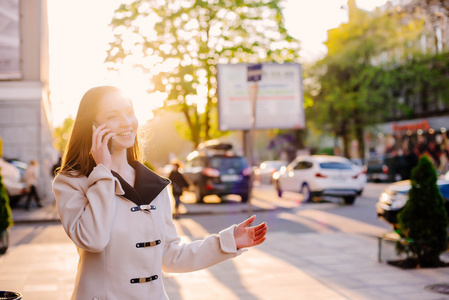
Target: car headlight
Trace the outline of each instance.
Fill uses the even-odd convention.
[[[406,203],[408,199],[408,194],[397,194],[392,198],[391,207],[395,209],[400,209],[405,206]]]
[[[379,200],[379,202],[390,205],[392,201],[392,197],[390,196],[393,196],[389,193],[384,192],[380,195]]]

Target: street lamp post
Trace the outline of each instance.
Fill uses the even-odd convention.
[[[246,155],[250,166],[251,172],[250,187],[248,195],[247,206],[247,213],[250,217],[252,213],[251,204],[252,192],[254,176],[253,175],[252,168],[255,163],[254,158],[254,140],[256,117],[256,105],[258,90],[258,81],[260,81],[262,76],[262,64],[253,64],[247,66],[247,80],[250,84],[249,85],[249,93],[251,105],[251,126],[249,134],[249,139],[245,136],[245,140],[250,140],[247,143],[247,151]]]

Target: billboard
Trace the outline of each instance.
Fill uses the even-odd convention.
[[[302,69],[300,64],[296,63],[288,63],[282,64],[268,63],[262,65],[262,74],[261,79],[258,83],[258,90],[255,107],[255,129],[297,129],[304,128],[305,124],[303,101],[302,74]],[[255,82],[248,82],[247,73],[249,64],[217,64],[219,129],[223,131],[228,130],[251,130],[252,111],[250,92],[250,87]]]

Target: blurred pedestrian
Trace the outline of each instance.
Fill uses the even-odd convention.
[[[27,185],[28,189],[28,193],[26,202],[25,207],[26,210],[30,210],[30,208],[32,197],[35,201],[38,207],[42,207],[37,191],[37,187],[39,178],[39,165],[37,161],[35,160],[31,160],[26,170],[25,169],[24,178],[25,182]]]
[[[179,213],[180,197],[181,197],[183,193],[183,189],[189,187],[189,184],[183,175],[179,171],[180,164],[176,162],[172,164],[173,168],[169,175],[169,179],[171,180],[172,184],[172,192],[175,202],[174,213],[173,215],[175,219],[179,218]]]
[[[76,245],[80,258],[72,299],[167,299],[161,276],[162,270],[169,272],[187,272],[203,269],[240,254],[250,247],[261,244],[265,239],[267,228],[265,223],[252,227],[248,226],[255,220],[254,216],[237,225],[233,225],[216,235],[207,236],[204,240],[187,243],[182,243],[172,219],[171,204],[168,188],[170,181],[154,173],[138,161],[137,129],[138,125],[131,100],[114,87],[102,86],[90,89],[82,98],[59,174],[55,178],[53,185],[60,217],[65,231]],[[113,137],[113,141],[110,152],[107,144]]]

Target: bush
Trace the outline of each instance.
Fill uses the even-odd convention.
[[[419,266],[424,267],[436,267],[442,265],[439,255],[447,250],[447,237],[448,217],[444,205],[444,201],[437,184],[437,173],[430,159],[426,156],[422,156],[419,161],[417,166],[412,170],[411,181],[411,189],[409,193],[409,198],[404,207],[398,215],[400,235],[405,238],[410,242],[408,246],[410,251],[414,257],[410,258],[417,260]],[[406,250],[404,245],[397,243],[396,246],[398,253],[404,253]]]
[[[9,203],[9,199],[8,194],[4,185],[3,184],[2,177],[0,174],[0,233],[7,229],[7,228],[13,224],[12,220],[12,216],[11,209]]]

